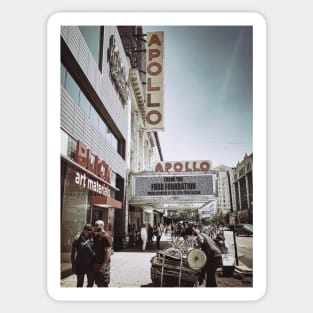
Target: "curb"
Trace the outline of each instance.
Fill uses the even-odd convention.
[[[237,266],[235,267],[235,271],[238,275],[239,274],[247,276],[251,276],[253,275],[253,271],[252,269],[245,266]]]

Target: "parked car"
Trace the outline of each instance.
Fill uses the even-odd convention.
[[[235,232],[236,236],[244,235],[245,236],[252,236],[253,234],[253,226],[250,224],[236,224],[235,227]]]

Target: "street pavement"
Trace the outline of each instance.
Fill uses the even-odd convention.
[[[152,287],[152,283],[150,275],[151,265],[150,260],[155,255],[158,250],[156,250],[156,242],[152,242],[154,246],[149,248],[145,251],[141,251],[140,247],[125,249],[121,251],[115,251],[111,258],[111,279],[109,287]],[[221,271],[217,271],[217,281],[218,287],[252,287],[253,279],[252,270],[244,266],[244,264],[239,264],[231,277],[227,277],[223,276]],[[61,287],[76,287],[76,275],[72,274],[61,279]],[[168,240],[169,238],[162,236],[160,248],[165,250],[169,245]],[[85,279],[85,286],[86,284],[86,277]]]

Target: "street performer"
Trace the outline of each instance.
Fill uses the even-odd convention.
[[[110,257],[112,253],[112,239],[108,232],[104,230],[104,222],[101,220],[97,220],[94,225],[95,226],[94,233],[94,237],[95,259],[94,268],[95,282],[98,287],[108,287],[110,282]]]
[[[206,283],[206,287],[217,287],[216,276],[216,269],[222,265],[222,255],[220,250],[216,245],[214,242],[207,234],[198,232],[197,234],[198,236],[198,240],[200,243],[201,248],[205,253],[207,257],[207,261],[206,264],[202,270],[199,279],[200,286],[202,283],[204,278]]]

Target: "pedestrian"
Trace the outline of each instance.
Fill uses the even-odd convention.
[[[134,223],[131,227],[130,225],[129,241],[129,247],[133,247],[136,243],[136,227]]]
[[[199,282],[201,284],[204,278],[206,283],[206,287],[217,287],[216,276],[216,271],[221,265],[222,267],[222,255],[220,249],[217,247],[212,238],[210,238],[207,234],[203,233],[198,233],[198,238],[200,242],[201,249],[204,251],[207,257],[207,261],[205,266],[201,271]]]
[[[195,231],[193,227],[193,225],[190,221],[187,226],[184,230],[183,234],[182,234],[185,240],[188,239],[189,236],[191,236],[195,235]]]
[[[95,278],[95,282],[98,287],[108,287],[110,282],[110,266],[112,250],[112,239],[108,232],[104,230],[104,222],[101,220],[97,220],[94,225],[95,229],[94,230],[94,239],[95,255],[94,272]]]
[[[153,243],[153,236],[154,236],[153,232],[153,228],[151,224],[149,222],[148,226],[148,230],[147,228],[148,234],[148,247],[152,247]]]
[[[214,241],[216,244],[220,249],[222,254],[228,254],[228,249],[229,247],[223,235],[219,234],[215,239],[214,237]]]
[[[93,265],[94,263],[94,251],[93,232],[93,228],[91,224],[85,224],[81,233],[75,237],[72,243],[71,259],[72,267],[72,272],[76,274],[77,278],[77,283],[76,287],[83,287],[85,275],[87,276],[87,287],[93,287],[94,281]]]
[[[140,232],[140,236],[142,245],[142,251],[145,251],[147,243],[148,235],[147,225],[144,223],[141,228]]]
[[[160,241],[162,234],[162,230],[160,226],[160,224],[159,224],[155,227],[154,234],[156,237],[157,249],[160,249]]]

